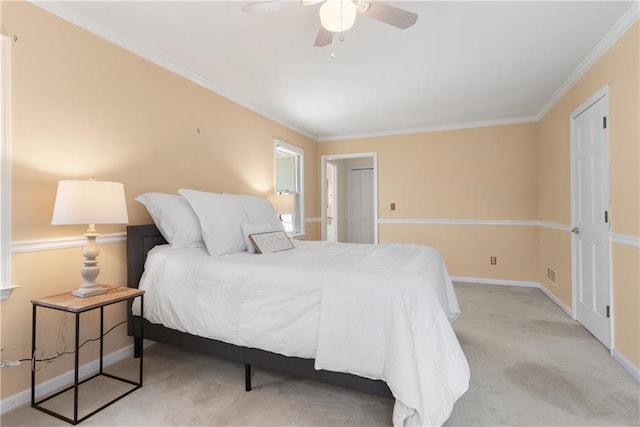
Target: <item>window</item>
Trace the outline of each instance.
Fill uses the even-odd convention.
[[[275,143],[275,190],[277,194],[291,194],[294,199],[294,212],[291,214],[285,214],[281,215],[284,226],[287,231],[295,235],[299,235],[304,234],[304,221],[303,208],[304,204],[303,185],[303,176],[304,150],[276,140]]]

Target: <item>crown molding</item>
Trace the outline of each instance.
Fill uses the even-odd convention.
[[[32,4],[78,26],[190,81],[253,111],[271,120],[318,142],[324,142],[425,133],[536,122],[540,120],[632,26],[640,18],[640,3],[635,1],[616,24],[578,66],[560,87],[551,96],[535,115],[512,118],[470,122],[392,130],[320,137],[251,102],[243,97],[214,83],[157,53],[126,38],[89,19],[70,10],[59,1],[27,0]]]
[[[74,12],[57,1],[27,0],[32,4],[100,37],[141,57],[171,72],[253,111],[279,124],[297,132],[315,141],[317,137],[304,129],[264,109],[241,96],[223,87],[218,85],[157,53],[119,34],[114,32],[90,19]]]
[[[513,118],[492,120],[469,122],[464,122],[452,124],[411,128],[405,129],[398,129],[376,132],[370,132],[355,134],[349,134],[337,136],[318,137],[318,142],[328,142],[344,140],[370,138],[392,136],[427,133],[442,131],[458,130],[472,128],[477,128],[517,124],[537,122],[538,116],[524,116]]]
[[[640,18],[640,2],[634,1],[632,5],[589,54],[585,58],[565,81],[552,95],[537,113],[536,117],[536,121],[542,119],[551,108],[589,71]]]

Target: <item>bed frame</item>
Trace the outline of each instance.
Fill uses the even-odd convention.
[[[251,391],[251,370],[252,366],[319,381],[379,396],[393,398],[392,394],[385,381],[369,379],[350,374],[314,369],[314,359],[308,359],[286,356],[253,348],[243,347],[174,330],[148,321],[132,314],[130,302],[128,312],[128,334],[134,337],[134,348],[136,357],[139,356],[142,344],[141,333],[141,326],[144,321],[144,339],[165,343],[189,350],[219,357],[244,364],[245,368],[245,391]],[[143,272],[147,254],[154,246],[167,243],[155,225],[136,225],[127,227],[127,261],[128,287],[137,289]]]

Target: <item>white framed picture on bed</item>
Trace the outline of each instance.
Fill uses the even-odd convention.
[[[294,246],[284,231],[274,231],[272,232],[258,233],[252,234],[249,236],[258,253],[263,254],[272,253],[292,249],[294,248]]]

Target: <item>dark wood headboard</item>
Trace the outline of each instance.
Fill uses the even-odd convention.
[[[144,269],[147,253],[155,246],[168,243],[167,242],[157,228],[155,224],[150,224],[146,225],[135,225],[127,227],[127,286],[131,288],[138,288]]]

